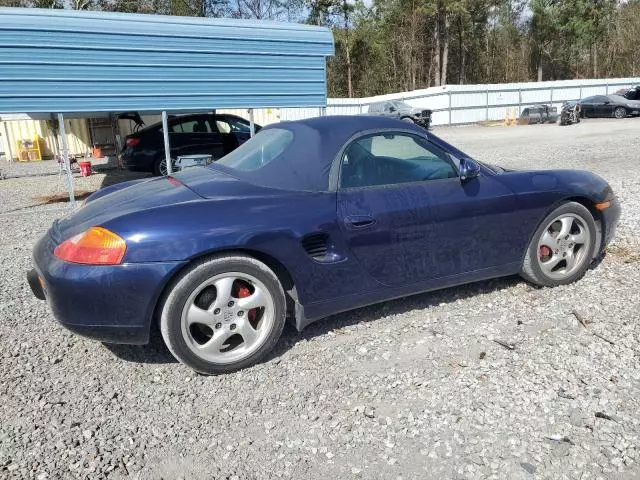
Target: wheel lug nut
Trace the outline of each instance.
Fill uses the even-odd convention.
[[[565,257],[566,257],[566,252],[563,252],[562,256]]]
[[[230,330],[235,330],[236,328],[236,324],[231,324],[230,326]]]
[[[567,241],[569,239],[569,235],[566,235],[565,238]]]
[[[232,301],[228,302],[228,307],[233,307],[234,303],[235,302]]]
[[[236,314],[240,317],[242,317],[244,315],[244,311],[240,311]]]
[[[214,308],[214,314],[217,315],[220,313],[220,308],[216,308],[215,310]]]
[[[215,326],[216,329],[220,329],[222,325],[220,324],[222,323],[216,323]]]

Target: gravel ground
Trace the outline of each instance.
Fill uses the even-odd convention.
[[[56,324],[45,304],[32,297],[24,278],[33,244],[61,211],[61,204],[34,206],[41,195],[64,192],[64,179],[53,176],[0,180],[0,261],[5,269],[0,281],[0,478],[261,479],[265,478],[444,479],[544,479],[638,478],[640,457],[640,368],[638,285],[640,281],[640,179],[638,167],[640,119],[589,121],[574,126],[470,127],[440,129],[435,132],[480,159],[515,167],[564,167],[589,169],[608,179],[622,201],[623,213],[618,235],[606,258],[576,285],[536,290],[517,278],[490,281],[391,302],[332,317],[298,334],[288,327],[269,361],[229,376],[203,377],[174,362],[158,338],[145,347],[107,346],[72,335]],[[78,189],[96,189],[105,178],[103,174],[77,180]],[[575,310],[587,324],[585,329],[571,312]],[[515,345],[510,350],[495,341]]]

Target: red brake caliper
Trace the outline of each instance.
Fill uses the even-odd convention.
[[[244,298],[249,297],[251,294],[249,287],[243,284],[239,286],[237,294],[237,298]],[[247,316],[250,321],[254,321],[256,317],[257,313],[257,308],[252,308],[254,309],[249,310]]]

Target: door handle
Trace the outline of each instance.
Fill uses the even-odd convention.
[[[373,225],[377,222],[372,216],[362,215],[357,215],[355,216],[349,216],[345,218],[345,223],[348,228],[357,229],[368,227]]]

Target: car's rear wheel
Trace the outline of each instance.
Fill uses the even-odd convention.
[[[286,309],[284,292],[276,275],[264,264],[249,256],[234,255],[216,257],[201,261],[188,268],[172,285],[162,305],[160,323],[162,335],[168,348],[177,359],[198,372],[205,374],[226,373],[250,366],[261,360],[276,344],[284,327]]]
[[[568,202],[557,208],[546,217],[534,234],[526,253],[521,274],[526,279],[535,284],[542,286],[554,286],[566,284],[576,281],[584,275],[593,258],[596,245],[596,227],[594,219],[590,212],[581,204],[574,202]]]
[[[614,117],[618,119],[621,119],[626,117],[627,113],[625,108],[623,107],[617,107],[614,111]]]
[[[159,158],[154,162],[154,170],[153,172],[155,176],[166,176],[167,174],[167,167],[166,158],[163,156]]]

